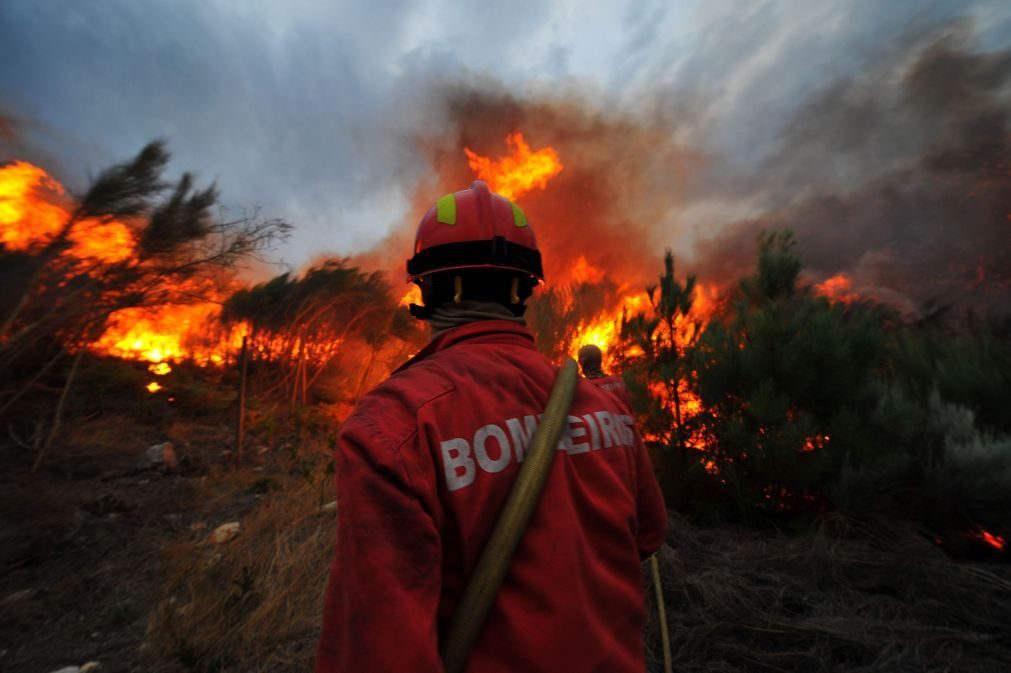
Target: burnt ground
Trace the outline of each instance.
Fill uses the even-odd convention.
[[[56,443],[38,473],[31,474],[32,455],[20,448],[8,446],[0,454],[4,476],[0,485],[0,569],[0,671],[44,673],[91,661],[101,661],[103,671],[183,670],[177,661],[153,669],[143,652],[148,615],[162,581],[162,552],[167,542],[178,537],[203,534],[190,527],[208,531],[220,523],[238,518],[255,505],[255,496],[247,493],[230,502],[218,501],[210,508],[199,497],[201,479],[206,484],[208,473],[227,462],[228,427],[214,421],[165,431],[132,423],[121,417],[113,417],[70,429],[78,445]],[[177,438],[173,445],[182,463],[178,470],[137,469],[136,464],[146,447],[170,439]],[[104,432],[115,436],[114,446],[90,440]]]
[[[32,454],[15,435],[0,440],[0,672],[50,673],[64,667],[99,661],[103,672],[307,671],[318,630],[322,588],[332,548],[332,514],[321,506],[333,496],[319,486],[331,478],[317,461],[317,481],[303,479],[307,455],[326,456],[329,424],[317,425],[297,452],[287,447],[270,413],[251,413],[251,424],[263,432],[250,437],[246,468],[237,472],[230,468],[231,414],[224,405],[212,412],[197,410],[147,418],[141,413],[91,414],[67,424],[39,472],[31,474]],[[859,523],[829,516],[810,532],[798,535],[728,526],[702,529],[673,514],[666,545],[659,555],[676,671],[707,672],[911,671],[1001,673],[1011,670],[1011,565],[1005,560],[954,560],[912,527],[898,522]],[[177,470],[137,469],[137,461],[148,446],[171,440],[181,463]],[[206,543],[210,530],[228,521],[242,521],[243,533],[225,548]],[[660,649],[655,607],[649,584],[647,640],[655,653]]]

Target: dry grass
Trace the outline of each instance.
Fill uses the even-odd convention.
[[[892,671],[988,673],[1011,670],[1011,566],[956,563],[923,538],[904,528],[869,529],[839,518],[826,520],[816,534],[792,538],[774,533],[726,528],[702,530],[674,517],[668,541],[660,556],[669,627],[676,670],[686,672],[849,672]],[[659,656],[659,632],[651,599],[648,645]]]
[[[194,534],[193,539],[176,543],[168,549],[166,563],[168,578],[163,596],[151,614],[148,627],[148,651],[155,660],[174,659],[188,669],[204,671],[309,671],[319,628],[325,582],[332,558],[334,538],[334,514],[320,511],[318,489],[303,481],[292,481],[279,491],[268,493],[250,515],[241,520],[242,530],[236,539],[221,545],[207,544],[208,529]]]

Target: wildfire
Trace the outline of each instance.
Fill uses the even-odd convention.
[[[61,234],[72,218],[64,188],[42,169],[27,162],[18,161],[0,168],[0,243],[9,250],[22,251],[45,245]],[[135,243],[133,231],[124,223],[114,220],[86,220],[75,222],[67,235],[71,245],[69,254],[79,259],[93,259],[109,263],[123,262],[132,256]]]
[[[545,189],[549,180],[562,171],[563,167],[555,150],[551,146],[533,152],[520,131],[516,131],[506,137],[505,143],[512,154],[499,160],[495,160],[479,155],[468,148],[464,148],[470,167],[478,178],[487,182],[491,190],[498,193],[511,200],[515,200],[535,189]]]
[[[413,304],[420,305],[422,302],[421,290],[417,285],[411,284],[409,288],[399,302],[399,306],[403,307],[407,307]]]
[[[852,291],[852,279],[842,272],[814,286],[815,293],[832,301],[847,304],[853,303],[859,299],[859,295]]]
[[[146,387],[149,393],[155,393],[162,389],[162,387],[159,383],[152,381]]]
[[[11,251],[35,251],[64,235],[71,244],[65,252],[71,259],[109,264],[132,261],[136,254],[136,228],[115,220],[74,220],[73,206],[62,185],[43,169],[22,160],[0,167],[0,246]],[[216,334],[220,305],[214,301],[189,304],[165,304],[154,307],[131,308],[118,311],[110,316],[105,333],[90,346],[90,350],[123,358],[159,363],[189,359],[205,365],[223,362],[225,354],[241,343],[240,326],[227,335]],[[165,369],[151,372],[162,376],[171,369]],[[188,295],[192,295],[191,288],[179,287]]]
[[[830,435],[815,435],[810,437],[806,438],[804,446],[801,449],[802,452],[809,452],[823,448],[827,445],[830,440]]]
[[[984,530],[979,532],[979,538],[998,551],[1003,551],[1006,546],[1006,542],[1004,538],[998,535],[991,534],[990,532]]]
[[[106,332],[90,346],[93,350],[121,358],[161,363],[189,359],[201,365],[222,364],[226,352],[236,352],[241,346],[241,337],[247,330],[243,324],[223,335],[218,334],[217,321],[221,308],[217,303],[206,302],[194,304],[167,304],[158,306],[125,309],[112,314]]]

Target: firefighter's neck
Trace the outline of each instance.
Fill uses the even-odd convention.
[[[432,331],[432,339],[450,329],[481,320],[507,320],[525,325],[524,317],[517,316],[507,307],[498,303],[467,300],[462,300],[458,303],[448,302],[434,308],[427,319]]]

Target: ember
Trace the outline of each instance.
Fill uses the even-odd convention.
[[[993,534],[987,531],[983,530],[978,535],[979,538],[987,544],[999,551],[1003,551],[1006,546],[1006,542],[1003,537]]]

